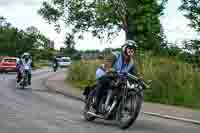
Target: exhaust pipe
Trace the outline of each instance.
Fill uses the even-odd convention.
[[[102,115],[98,115],[92,112],[87,112],[87,114],[88,114],[101,119],[105,119],[104,118]]]

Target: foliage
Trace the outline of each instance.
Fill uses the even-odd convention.
[[[68,49],[73,49],[75,44],[75,40],[73,39],[75,39],[73,35],[69,33],[66,33],[65,40],[64,44],[65,44]]]
[[[32,26],[27,28],[26,30],[20,30],[14,27],[9,23],[8,23],[4,17],[0,17],[0,55],[16,56],[20,56],[23,52],[27,52],[28,51],[33,53],[33,55],[36,54],[32,51],[36,51],[36,50],[41,47],[46,48],[48,47],[49,39],[40,33],[38,29]]]
[[[190,22],[189,26],[196,30],[198,32],[200,32],[200,4],[199,0],[182,0],[182,4],[179,9],[182,11],[183,11],[185,17],[190,20]],[[185,49],[193,53],[194,55],[192,59],[192,62],[194,62],[196,66],[197,64],[200,69],[200,40],[198,39],[194,40],[190,40],[186,41],[183,42],[185,46]]]
[[[66,0],[66,4],[63,0],[51,0],[48,2],[43,2],[43,5],[38,12],[48,23],[53,23],[59,25],[60,20],[64,21],[68,27],[72,29],[72,33],[78,36],[82,37],[83,32],[91,32],[95,37],[100,38],[104,38],[111,39],[118,35],[119,31],[124,30],[126,34],[127,39],[134,39],[139,42],[140,46],[149,49],[154,49],[159,50],[160,40],[161,42],[160,35],[160,29],[161,25],[160,23],[159,16],[163,14],[163,10],[167,1],[167,0],[115,0]],[[65,5],[66,9],[64,11],[64,3]]]
[[[200,5],[199,0],[182,0],[182,4],[179,9],[184,12],[184,16],[189,19],[191,23],[190,22],[190,26],[196,30],[198,32],[200,32]]]
[[[200,72],[194,69],[193,69],[191,65],[185,62],[181,61],[176,58],[172,57],[166,58],[168,57],[154,56],[150,53],[146,53],[145,55],[137,57],[137,65],[139,72],[145,80],[153,80],[152,89],[145,90],[145,100],[155,102],[166,104],[185,106],[185,107],[200,108],[199,98],[200,96]],[[101,62],[93,61],[82,61],[74,64],[70,67],[69,72],[68,81],[74,83],[78,87],[84,88],[88,84],[94,83],[95,73],[96,67],[98,67]]]
[[[64,56],[69,56],[70,57],[77,53],[78,51],[76,49],[72,48],[64,48],[63,53]]]
[[[194,67],[198,67],[196,68],[200,69],[200,41],[198,40],[188,40],[190,41],[185,41],[183,42],[184,46],[184,49],[188,51],[191,51],[189,52],[193,54],[190,54],[188,57],[187,55],[187,59],[190,63],[194,64]]]
[[[90,60],[85,61],[87,60],[82,60],[82,61],[75,63],[71,66],[70,67],[68,73],[69,71],[68,75],[71,75],[67,77],[67,80],[72,82],[75,83],[76,86],[80,88],[84,88],[87,85],[95,82],[95,73],[96,69],[99,65],[101,62],[100,60],[96,60],[88,61]]]
[[[200,40],[191,40],[189,41],[185,41],[183,42],[184,46],[185,49],[192,52],[193,53],[195,54],[193,55],[200,55]]]
[[[31,56],[32,54],[35,61],[38,60],[52,60],[55,55],[55,50],[48,48],[44,49],[37,49],[29,51],[31,52]]]
[[[197,80],[200,80],[200,73],[191,67],[193,66],[189,64],[173,58],[169,58],[153,57],[149,58],[149,56],[145,56],[144,59],[140,60],[140,69],[141,73],[143,73],[145,79],[152,79],[153,81],[153,85],[151,90],[146,91],[146,97],[145,95],[146,100],[156,102],[167,104],[178,105],[183,105],[181,106],[200,108],[200,105],[198,101],[200,85]]]

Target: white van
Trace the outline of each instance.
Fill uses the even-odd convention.
[[[59,60],[59,66],[62,67],[67,67],[71,65],[71,58],[69,57],[61,57]]]

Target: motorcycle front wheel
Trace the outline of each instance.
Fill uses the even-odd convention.
[[[130,92],[129,93],[127,97],[126,103],[125,105],[121,102],[118,107],[117,113],[116,114],[116,118],[118,127],[122,129],[126,129],[130,127],[136,120],[140,112],[143,100],[143,92],[142,92],[139,94],[135,93],[137,92],[132,91]]]

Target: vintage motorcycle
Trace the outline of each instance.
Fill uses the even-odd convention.
[[[96,94],[95,85],[86,88],[83,94],[85,97],[85,104],[83,114],[84,118],[88,121],[92,121],[98,118],[106,120],[114,120],[121,129],[125,129],[128,128],[134,123],[138,116],[143,102],[143,95],[145,87],[146,88],[150,88],[151,84],[152,81],[145,82],[144,80],[133,75],[125,73],[111,72],[108,76],[111,76],[113,80],[111,81],[112,87],[107,89],[104,93],[105,93],[103,97],[102,97],[98,108],[99,108],[100,113],[96,114],[91,111],[93,109],[96,98]]]

